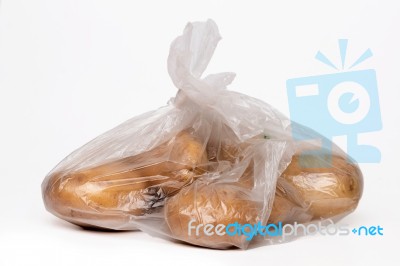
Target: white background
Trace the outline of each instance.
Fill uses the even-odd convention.
[[[400,8],[397,1],[289,1],[204,1],[77,1],[28,1],[10,0],[1,2],[0,19],[0,197],[3,210],[0,215],[0,265],[284,265],[350,265],[397,264],[394,251],[398,251],[399,225],[399,152],[400,40]],[[338,237],[309,236],[286,244],[260,247],[244,251],[238,250],[219,251],[178,244],[152,237],[140,232],[111,233],[86,231],[62,221],[45,211],[42,201],[40,185],[46,174],[69,153],[103,132],[134,116],[164,105],[177,92],[167,74],[166,63],[170,42],[181,33],[186,22],[214,18],[223,36],[207,72],[232,71],[237,72],[237,78],[229,88],[262,99],[288,115],[288,108],[285,81],[290,78],[329,73],[333,71],[312,58],[319,49],[337,64],[340,60],[336,39],[349,38],[348,59],[352,61],[369,47],[375,55],[356,69],[374,68],[377,74],[383,125],[383,130],[364,137],[365,141],[380,148],[383,162],[377,164],[361,164],[365,180],[364,195],[357,210],[341,222],[355,226],[380,224],[384,229],[384,236],[368,237]]]

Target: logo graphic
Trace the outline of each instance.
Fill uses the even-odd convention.
[[[377,83],[375,70],[371,69],[352,71],[353,68],[372,56],[372,51],[368,48],[350,67],[346,68],[346,56],[348,39],[339,39],[339,47],[341,59],[341,70],[336,66],[322,53],[318,51],[315,58],[326,65],[341,72],[323,75],[296,78],[287,80],[287,90],[289,105],[290,116],[293,121],[302,124],[315,130],[329,139],[337,136],[345,136],[347,139],[347,153],[358,162],[363,163],[378,163],[381,159],[381,154],[378,148],[370,145],[361,145],[358,141],[358,134],[377,131],[382,129],[382,125],[379,102]],[[309,140],[305,134],[297,134],[293,132],[294,139],[301,141],[305,141]],[[329,140],[321,140],[322,149],[331,150],[331,145]]]

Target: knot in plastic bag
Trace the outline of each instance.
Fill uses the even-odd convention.
[[[176,38],[171,45],[168,60],[168,72],[175,86],[180,90],[177,95],[175,102],[180,102],[180,98],[188,98],[193,102],[201,106],[211,106],[215,104],[218,99],[219,93],[227,87],[235,78],[235,73],[227,72],[207,75],[206,77],[202,78],[203,73],[207,66],[221,37],[219,34],[218,28],[214,21],[209,20],[205,23],[196,22],[187,24],[182,35]]]

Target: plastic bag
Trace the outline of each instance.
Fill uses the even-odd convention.
[[[321,150],[315,154],[301,155],[305,150],[315,148],[313,143],[299,144],[293,140],[292,133],[307,135],[312,139],[323,138],[311,130],[293,123],[269,105],[246,95],[225,89],[233,81],[235,74],[230,72],[214,74],[202,77],[220,38],[217,26],[211,19],[205,22],[188,23],[183,33],[171,45],[168,61],[168,71],[175,85],[179,90],[175,98],[171,99],[167,106],[131,119],[91,141],[68,156],[48,174],[42,184],[43,199],[47,210],[62,219],[81,226],[121,230],[142,230],[154,235],[212,248],[247,247],[254,237],[249,235],[250,225],[258,226],[273,223],[307,222],[330,218],[340,218],[355,209],[362,193],[362,176],[356,164],[348,160],[346,155],[332,143],[332,150]],[[243,231],[237,229],[244,224]]]

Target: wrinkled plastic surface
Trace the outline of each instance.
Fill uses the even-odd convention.
[[[241,224],[310,222],[314,220],[343,216],[355,209],[362,193],[362,176],[356,164],[347,160],[347,156],[333,144],[331,151],[322,151],[313,155],[300,156],[301,151],[313,148],[313,143],[299,144],[293,141],[291,133],[306,134],[315,139],[323,138],[311,130],[293,123],[269,105],[246,95],[227,90],[227,86],[233,81],[235,74],[228,72],[202,76],[212,56],[220,37],[216,24],[210,20],[206,22],[189,23],[182,34],[171,45],[168,61],[168,71],[178,91],[177,95],[164,107],[131,119],[91,141],[68,156],[48,174],[42,185],[43,198],[47,209],[58,217],[80,226],[122,230],[142,230],[155,235],[213,248],[246,247],[251,243],[243,236],[188,234],[188,223],[192,220],[199,224],[228,224],[236,222]]]

